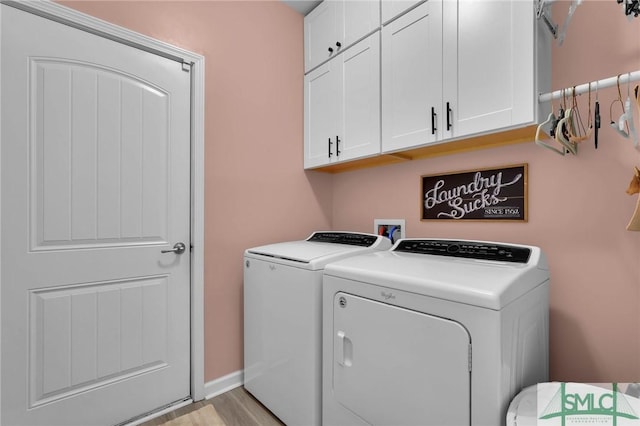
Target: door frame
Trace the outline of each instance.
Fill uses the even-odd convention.
[[[190,384],[191,399],[196,402],[205,398],[204,381],[204,208],[204,96],[205,57],[93,17],[48,0],[23,2],[7,0],[0,0],[1,3],[118,42],[173,60],[191,68],[191,139],[191,216],[190,221],[192,246],[190,276],[191,283],[190,308],[191,337],[190,358]],[[0,280],[0,295],[2,291],[2,284]],[[3,196],[0,191],[0,204]]]

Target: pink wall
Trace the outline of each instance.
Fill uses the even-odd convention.
[[[245,248],[280,240],[302,239],[315,229],[329,229],[331,217],[331,176],[304,172],[302,160],[303,114],[303,21],[301,16],[279,1],[250,2],[246,1],[152,1],[71,1],[62,3],[78,10],[203,55],[206,62],[205,229],[205,380],[209,381],[243,368],[242,353],[242,255]]]
[[[581,145],[577,157],[563,157],[536,146],[533,142],[501,148],[414,161],[401,164],[340,174],[334,177],[333,196],[333,228],[372,231],[374,218],[406,218],[409,237],[445,237],[494,240],[539,245],[547,255],[551,269],[550,372],[552,380],[595,381],[636,381],[640,376],[640,234],[626,231],[625,227],[634,210],[636,199],[625,194],[635,164],[640,166],[640,155],[629,141],[617,135],[609,126],[609,106],[618,90],[606,89],[599,92],[603,126],[600,133],[598,150],[594,149],[592,140]],[[420,222],[420,175],[505,165],[517,163],[529,163],[529,221],[525,224],[494,223]],[[587,1],[578,8],[571,23],[563,46],[553,50],[553,89],[557,89],[640,69],[640,17],[628,22],[615,1]],[[554,6],[554,15],[561,26],[570,2],[563,1]],[[580,101],[582,115],[587,116],[586,95]],[[635,108],[635,125],[640,129],[640,115]],[[621,112],[616,108],[616,121]]]
[[[147,2],[69,1],[66,5],[206,56],[206,193],[205,302],[206,380],[212,380],[242,368],[242,249],[259,244],[303,237],[313,230],[331,227],[371,232],[374,218],[406,218],[408,237],[431,237],[474,238],[540,245],[548,256],[551,270],[551,378],[555,380],[598,381],[631,381],[640,377],[640,234],[624,230],[637,199],[624,194],[634,166],[640,164],[638,151],[608,127],[610,103],[618,93],[614,88],[599,91],[603,123],[597,152],[590,141],[583,144],[577,157],[561,157],[529,143],[489,150],[439,157],[329,176],[318,172],[302,172],[302,17],[276,1],[248,2]],[[510,164],[529,163],[529,222],[525,224],[447,223],[419,222],[420,175]],[[614,1],[587,0],[579,7],[571,23],[564,45],[553,50],[553,89],[640,69],[640,18],[628,22]],[[561,25],[570,4],[566,0],[554,5],[554,15]],[[585,117],[587,109],[585,95],[580,100]],[[636,114],[636,126],[640,130],[640,115]]]

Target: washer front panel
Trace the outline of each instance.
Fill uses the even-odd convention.
[[[320,424],[321,410],[321,317],[322,271],[310,271],[256,259],[249,259],[244,271],[244,386],[283,421],[289,424]]]

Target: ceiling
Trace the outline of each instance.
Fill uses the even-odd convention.
[[[320,0],[281,0],[290,7],[298,12],[304,16],[308,14],[312,10],[322,1]]]

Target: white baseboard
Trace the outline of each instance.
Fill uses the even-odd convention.
[[[205,399],[210,399],[221,394],[243,385],[243,370],[239,370],[209,382],[205,383],[204,387]]]

